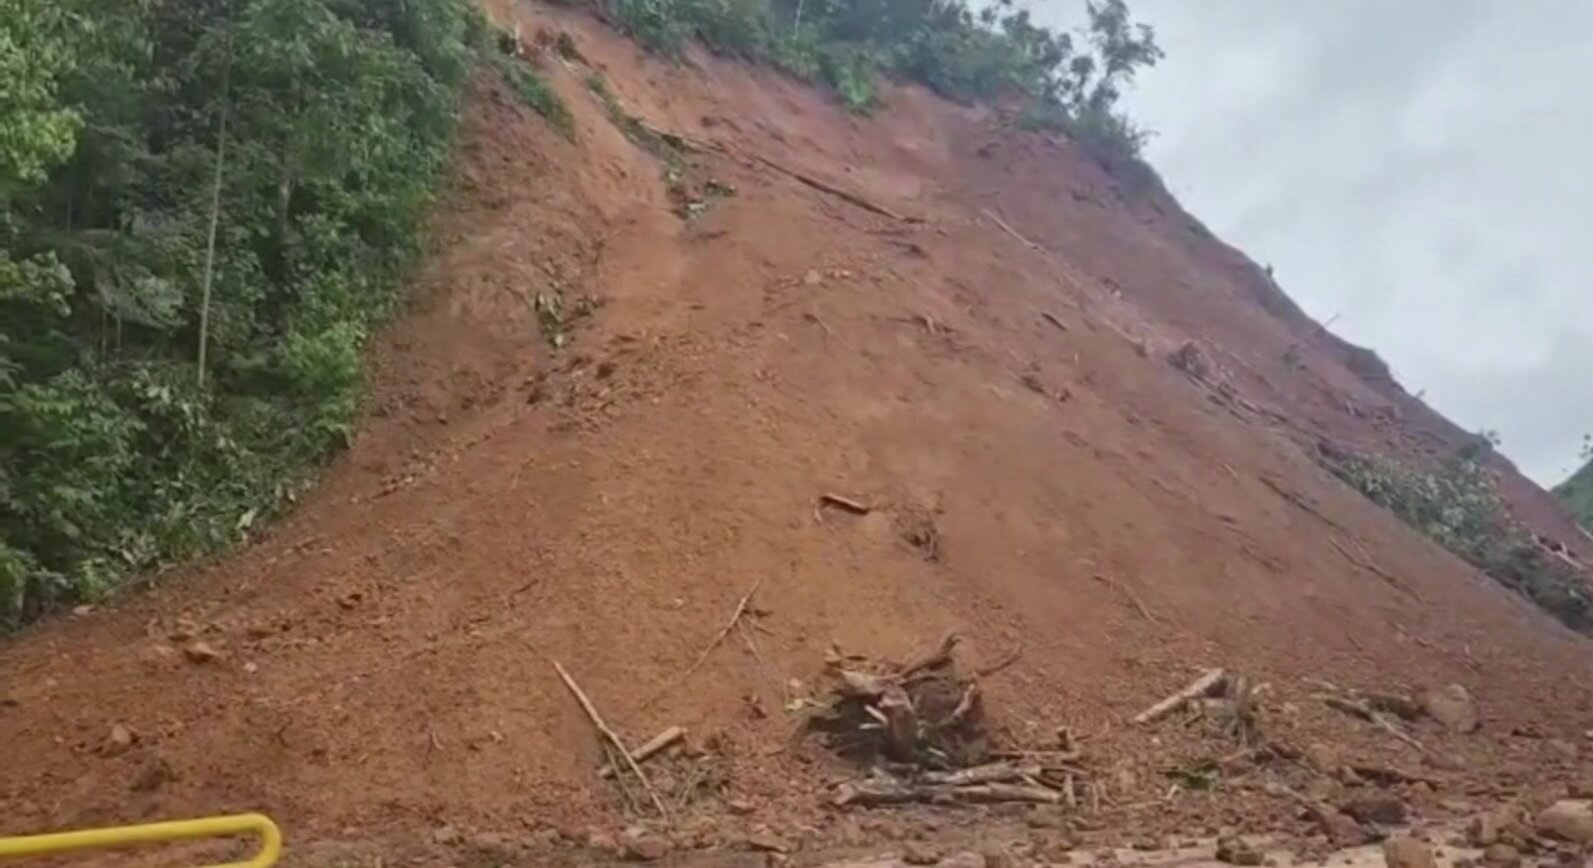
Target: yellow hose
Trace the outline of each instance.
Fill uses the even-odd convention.
[[[0,838],[0,858],[64,853],[92,849],[253,833],[260,842],[260,851],[250,860],[211,866],[206,868],[270,868],[281,856],[282,842],[280,831],[273,821],[261,814],[238,815],[27,836]]]

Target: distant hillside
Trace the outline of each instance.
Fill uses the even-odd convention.
[[[1593,528],[1593,456],[1589,461],[1566,481],[1554,489],[1554,493],[1566,502],[1577,519],[1584,527]]]

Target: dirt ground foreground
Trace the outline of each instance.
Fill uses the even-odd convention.
[[[473,86],[456,165],[409,308],[379,339],[359,437],[294,513],[235,554],[161,578],[152,590],[43,624],[0,647],[0,835],[259,809],[283,824],[294,865],[577,864],[622,860],[693,864],[1207,864],[1219,838],[1256,836],[1260,860],[1333,857],[1332,864],[1378,864],[1384,837],[1414,826],[1454,865],[1481,858],[1578,865],[1593,838],[1538,822],[1556,800],[1593,794],[1593,684],[1587,643],[1365,501],[1314,462],[1318,442],[1416,455],[1453,450],[1468,436],[1398,388],[1365,352],[1322,334],[1251,262],[1215,238],[1160,189],[1128,189],[1064,141],[1010,128],[994,111],[952,105],[916,88],[892,88],[875,117],[850,116],[820,93],[766,70],[694,52],[680,65],[651,58],[589,16],[539,4],[487,0],[491,16],[535,45],[567,33],[581,60],[541,50],[537,60],[576,116],[570,141],[485,77]],[[978,700],[980,729],[963,744],[983,761],[1013,763],[998,780],[882,808],[836,802],[864,774],[801,728],[850,666],[891,677],[949,633],[976,696],[949,696],[948,727]],[[604,748],[555,662],[630,747],[674,725],[686,736],[643,764],[653,795],[630,773],[599,779]],[[1514,509],[1587,562],[1593,555],[1546,494],[1504,467]],[[675,169],[625,132],[592,85],[600,77],[620,111],[678,142]],[[1215,666],[1226,684],[1141,725],[1133,717]],[[889,727],[893,684],[873,684],[869,704]]]

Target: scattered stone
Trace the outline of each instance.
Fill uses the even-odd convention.
[[[627,860],[651,862],[660,859],[669,852],[669,844],[664,838],[639,830],[628,830],[622,840],[623,855]]]
[[[1482,863],[1490,868],[1518,868],[1522,863],[1522,856],[1517,849],[1507,844],[1497,843],[1486,848],[1482,856]]]
[[[1364,826],[1353,818],[1341,812],[1335,812],[1326,818],[1323,830],[1334,845],[1341,847],[1354,847],[1376,839]]]
[[[176,775],[168,763],[163,759],[155,758],[142,767],[135,776],[130,786],[133,791],[143,793],[152,792],[162,787],[167,783],[176,780]]]
[[[1241,837],[1229,835],[1218,839],[1215,856],[1218,860],[1228,864],[1240,866],[1260,866],[1264,860],[1264,853],[1257,847]]]
[[[734,798],[726,800],[725,804],[730,813],[738,815],[744,815],[752,813],[754,809],[753,803],[744,799]]]
[[[1402,800],[1392,794],[1380,793],[1363,796],[1349,801],[1341,806],[1342,812],[1362,823],[1373,823],[1386,826],[1395,826],[1405,822],[1408,813],[1407,808]]]
[[[72,614],[76,617],[82,618],[87,616],[93,612],[95,608],[93,605],[84,604],[73,607]]]
[[[1579,844],[1593,842],[1593,813],[1587,801],[1559,801],[1538,814],[1534,826],[1539,833],[1552,838]]]
[[[792,848],[786,840],[775,834],[766,830],[760,830],[748,836],[745,842],[748,848],[755,851],[782,853],[789,853]]]
[[[811,268],[804,276],[803,281],[805,285],[811,286],[815,286],[823,282],[823,277],[819,271]]]
[[[221,655],[214,647],[203,641],[195,640],[183,646],[183,654],[191,662],[195,664],[204,664],[216,660]]]
[[[1384,860],[1387,868],[1437,868],[1436,858],[1428,845],[1414,838],[1401,836],[1392,838],[1384,842],[1383,849]]]
[[[168,634],[168,638],[174,642],[185,642],[195,638],[198,634],[199,630],[197,623],[190,619],[180,617]]]
[[[1473,818],[1467,826],[1467,841],[1473,846],[1483,848],[1489,847],[1499,841],[1501,830],[1504,824],[1504,818],[1496,812],[1489,812]]]
[[[1046,812],[1037,811],[1029,814],[1025,819],[1026,825],[1032,829],[1050,829],[1059,828],[1061,824],[1061,818]]]
[[[506,849],[509,844],[508,840],[501,834],[490,832],[484,832],[471,836],[470,845],[475,849],[492,852]]]
[[[258,672],[258,665],[252,661],[243,663],[242,670],[247,674],[254,674]]]
[[[593,830],[586,837],[585,842],[587,847],[592,850],[608,854],[618,853],[621,849],[616,839],[611,835],[601,831]]]
[[[1424,711],[1448,730],[1455,733],[1470,733],[1478,728],[1479,722],[1474,700],[1464,686],[1457,684],[1450,684],[1443,688],[1426,691],[1421,698],[1421,704]]]
[[[462,836],[459,830],[455,827],[451,825],[443,825],[434,830],[432,836],[434,843],[446,846],[457,844],[461,840]]]
[[[1547,741],[1546,746],[1561,759],[1568,761],[1574,761],[1579,758],[1580,750],[1576,744],[1566,739],[1555,738]]]
[[[902,853],[902,858],[907,864],[923,866],[934,865],[940,861],[940,854],[931,846],[923,842],[909,841],[905,844]]]
[[[983,855],[984,861],[984,868],[1016,868],[1015,861],[1009,853],[997,848],[991,848],[984,851]]]
[[[970,851],[965,851],[953,855],[946,858],[939,863],[942,868],[988,868],[987,858],[981,853]]]
[[[138,740],[137,733],[121,723],[117,723],[112,726],[103,752],[105,756],[112,757],[119,756],[131,748]]]

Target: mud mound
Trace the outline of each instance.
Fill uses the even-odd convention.
[[[1130,836],[1277,830],[1326,838],[1279,782],[1320,803],[1390,792],[1416,817],[1445,817],[1508,799],[1533,807],[1585,779],[1593,703],[1587,644],[1340,485],[1311,458],[1319,439],[1400,449],[1444,449],[1448,424],[1387,384],[1372,386],[1288,304],[1257,305],[1258,271],[1154,190],[1132,194],[1066,142],[1016,130],[997,114],[894,88],[877,116],[860,119],[778,73],[692,52],[678,65],[647,56],[596,20],[568,9],[492,2],[488,10],[507,28],[565,34],[578,50],[539,59],[574,115],[573,142],[551,130],[492,80],[478,82],[411,306],[379,339],[366,415],[355,442],[295,513],[238,554],[163,577],[150,592],[40,626],[0,647],[0,740],[8,754],[0,792],[6,832],[257,809],[274,814],[293,841],[354,842],[459,863],[458,851],[612,856],[714,847],[787,853],[955,829],[1009,828],[1039,848],[1126,843]],[[964,638],[932,696],[908,693],[916,728],[871,744],[910,786],[1006,761],[1015,776],[972,786],[1043,786],[1059,803],[835,807],[836,788],[861,772],[815,739],[792,738],[833,645],[879,660],[907,660],[950,631]],[[1133,724],[1133,716],[1209,667],[1244,672],[1261,693],[1263,752],[1208,718]],[[1359,698],[1462,685],[1475,702],[1475,730],[1394,721],[1409,740],[1324,704],[1312,678]],[[684,741],[648,761],[670,819],[597,775],[610,758],[550,662],[565,665],[625,746],[680,726]],[[837,709],[853,732],[888,733],[887,690],[859,710]],[[998,757],[999,750],[1064,751],[1057,729],[1074,733],[1077,760]],[[1046,764],[1078,767],[1073,799]],[[725,620],[755,585],[756,618]],[[638,143],[635,129],[656,130],[669,152]],[[1338,771],[1304,776],[1309,756]],[[1396,767],[1406,778],[1341,772]]]

